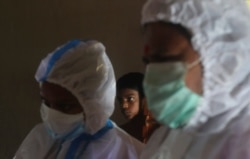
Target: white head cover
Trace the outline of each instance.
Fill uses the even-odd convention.
[[[204,68],[203,85],[203,101],[190,121],[186,128],[190,129],[194,128],[206,131],[220,131],[227,125],[229,121],[237,116],[250,102],[250,17],[249,10],[246,4],[245,0],[148,0],[143,9],[142,14],[142,25],[153,22],[162,21],[180,24],[189,30],[192,34],[192,44],[195,50],[200,54]]]
[[[112,65],[108,57],[105,52],[105,46],[99,42],[95,41],[87,41],[85,42],[77,40],[73,40],[58,48],[53,52],[47,55],[41,62],[36,73],[35,77],[38,82],[43,82],[45,81],[59,85],[67,89],[76,97],[83,108],[85,115],[85,128],[88,133],[93,134],[103,127],[106,123],[107,119],[110,117],[113,112],[114,108],[115,88],[115,79]]]

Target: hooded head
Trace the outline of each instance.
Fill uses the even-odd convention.
[[[49,54],[42,60],[39,66],[35,76],[36,80],[40,83],[48,82],[59,86],[66,89],[68,91],[77,99],[81,106],[84,112],[84,122],[85,128],[87,133],[94,134],[105,125],[107,120],[112,114],[114,109],[115,89],[115,79],[112,65],[107,55],[106,56],[105,48],[103,44],[97,41],[86,41],[72,40],[56,49],[56,50]]]
[[[189,128],[195,128],[206,124],[206,129],[210,129],[210,122],[213,127],[213,131],[218,131],[224,128],[230,120],[237,116],[250,102],[249,93],[250,95],[250,69],[249,65],[250,57],[250,47],[249,43],[250,39],[250,17],[249,10],[244,0],[158,0],[148,0],[143,8],[142,15],[142,25],[148,27],[157,24],[164,29],[164,25],[168,25],[168,28],[173,28],[190,42],[192,52],[196,52],[201,60],[201,89],[195,92],[202,94],[202,101],[186,127]],[[173,48],[176,46],[183,46],[178,41],[178,36],[173,44],[170,39],[165,39]],[[168,32],[168,37],[171,37],[172,32]],[[150,50],[147,45],[146,50]],[[155,35],[160,32],[154,32]],[[162,36],[160,40],[165,38]],[[190,40],[188,38],[190,34]]]

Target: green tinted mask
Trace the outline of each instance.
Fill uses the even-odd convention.
[[[145,75],[144,84],[144,89],[147,99],[149,109],[157,120],[161,123],[168,126],[172,128],[177,128],[183,126],[187,123],[194,113],[199,103],[201,96],[193,92],[188,88],[186,87],[184,79],[186,72],[188,68],[184,63],[180,62],[174,62],[172,63],[159,63],[149,64],[146,71]]]

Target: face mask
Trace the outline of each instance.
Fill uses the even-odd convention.
[[[187,123],[194,113],[198,105],[201,98],[199,95],[193,92],[188,88],[186,87],[184,79],[186,73],[188,69],[199,63],[196,60],[194,63],[188,66],[180,62],[168,63],[161,63],[149,64],[147,67],[144,82],[144,90],[147,98],[148,104],[149,109],[157,120],[162,124],[167,125],[171,128],[177,128],[182,126]]]
[[[81,131],[83,131],[83,113],[75,114],[66,114],[48,107],[43,103],[42,102],[40,113],[41,113],[41,117],[48,131],[53,138],[60,138],[64,137],[71,136]]]

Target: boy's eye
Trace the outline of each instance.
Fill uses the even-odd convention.
[[[134,97],[129,97],[127,98],[128,102],[132,102],[136,100],[135,99]]]

